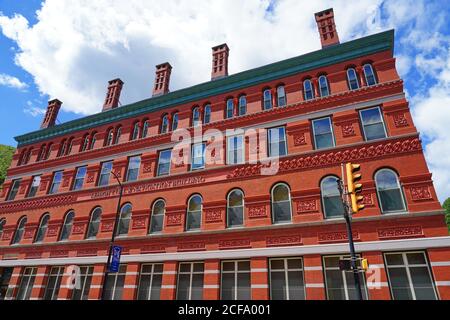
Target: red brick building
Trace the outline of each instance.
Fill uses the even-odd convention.
[[[336,185],[341,163],[351,161],[361,165],[365,209],[353,217],[353,229],[357,253],[369,261],[370,269],[362,275],[364,296],[369,299],[450,299],[450,238],[405,96],[403,85],[395,66],[393,29],[340,44],[331,8],[315,15],[322,43],[321,50],[228,76],[229,47],[225,44],[213,48],[212,81],[169,93],[171,65],[166,62],[157,66],[152,98],[119,107],[119,97],[124,83],[119,79],[109,81],[103,112],[55,126],[61,101],[51,100],[40,130],[17,137],[18,147],[1,194],[0,211],[0,295],[2,299],[97,299],[101,297],[106,258],[118,204],[119,186],[114,176],[118,176],[124,188],[116,244],[123,247],[120,271],[109,275],[107,297],[117,299],[349,299],[355,296],[352,275],[338,270],[338,257],[348,255],[347,237]],[[207,133],[182,156],[193,155],[193,161],[174,163],[172,133],[178,128],[186,132],[235,129],[244,129],[227,136],[222,142],[226,164],[205,162],[211,141]],[[261,174],[264,165],[251,159],[255,151],[269,158],[280,156],[277,174]],[[73,269],[79,274],[77,287],[70,286]]]

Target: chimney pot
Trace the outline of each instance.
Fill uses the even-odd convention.
[[[122,88],[124,83],[121,79],[120,80],[119,78],[108,81],[107,93],[103,107],[102,111],[106,111],[112,109],[117,108],[119,103],[119,100]]]
[[[170,77],[171,75],[172,66],[167,62],[166,62],[156,66],[155,79],[153,90],[153,96],[157,96],[165,94],[169,92]]]
[[[57,118],[57,116],[61,107],[62,103],[61,101],[57,99],[53,99],[53,100],[48,101],[48,105],[47,110],[41,125],[41,129],[49,128],[50,127],[54,126]]]
[[[226,43],[219,45],[212,48],[212,67],[211,80],[213,80],[228,76],[228,65],[229,49]]]
[[[315,13],[315,18],[319,32],[321,41],[322,47],[323,48],[333,45],[340,44],[339,39],[335,24],[334,17],[334,13],[332,8],[331,8]]]

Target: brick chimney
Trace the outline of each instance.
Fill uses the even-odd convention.
[[[319,12],[315,13],[315,18],[318,28],[320,36],[322,47],[323,48],[333,45],[340,44],[339,39],[334,20],[334,13],[332,8],[330,8]]]
[[[112,109],[117,108],[119,103],[119,100],[122,88],[124,83],[121,79],[118,78],[113,80],[108,81],[107,95],[106,96],[102,111],[106,111]]]
[[[46,113],[41,125],[41,129],[49,128],[50,127],[54,126],[58,114],[62,104],[62,102],[57,99],[53,99],[53,100],[48,101],[48,105]]]
[[[213,80],[228,76],[228,63],[229,49],[226,43],[219,45],[212,48],[212,67],[211,80]]]
[[[156,66],[156,70],[155,81],[153,91],[153,96],[157,96],[165,94],[169,92],[169,88],[170,78],[172,67],[168,62],[164,63],[163,63]]]

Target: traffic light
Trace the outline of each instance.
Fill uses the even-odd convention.
[[[356,213],[363,209],[365,205],[358,203],[363,200],[363,196],[356,195],[361,192],[362,188],[362,184],[357,182],[361,179],[361,174],[357,173],[360,169],[360,164],[354,164],[350,163],[346,163],[346,170],[347,184],[348,192],[351,198],[351,202],[352,212]]]
[[[362,270],[367,271],[369,267],[368,260],[363,258],[362,260],[361,258],[361,268]]]

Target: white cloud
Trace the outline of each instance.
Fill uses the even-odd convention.
[[[5,74],[0,74],[0,86],[6,86],[8,87],[22,90],[28,87],[28,85],[17,78],[16,77]]]

